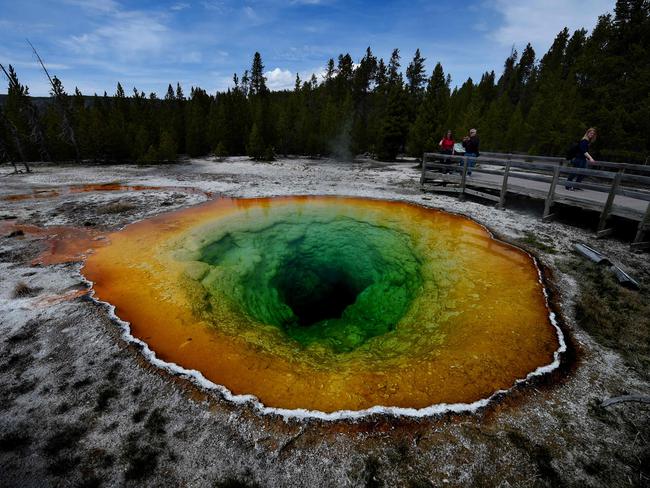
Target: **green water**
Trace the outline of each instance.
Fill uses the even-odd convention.
[[[229,300],[232,309],[237,309],[259,324],[273,326],[303,346],[322,345],[337,353],[354,350],[372,338],[391,332],[408,310],[422,285],[421,262],[412,245],[409,235],[396,229],[343,216],[316,219],[312,216],[298,214],[275,219],[262,219],[253,225],[244,225],[240,222],[221,226],[218,232],[208,230],[199,242],[196,260],[208,266],[197,277],[212,301]]]

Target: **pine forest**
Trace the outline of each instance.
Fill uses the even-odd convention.
[[[478,128],[482,150],[562,156],[570,144],[579,139],[588,127],[598,127],[595,156],[603,160],[644,163],[650,151],[650,6],[645,0],[618,1],[613,15],[602,15],[592,32],[562,30],[541,58],[529,44],[520,53],[513,49],[500,74],[485,71],[480,80],[468,79],[452,89],[451,77],[439,62],[430,70],[418,49],[409,62],[397,48],[387,60],[377,58],[369,47],[357,62],[347,53],[328,61],[324,75],[303,80],[296,76],[294,90],[274,91],[267,89],[262,56],[255,52],[250,69],[233,77],[231,89],[213,95],[196,86],[186,91],[178,84],[170,85],[164,98],[117,84],[115,93],[89,96],[76,89],[68,94],[62,80],[53,76],[51,96],[45,103],[36,103],[12,66],[2,66],[9,83],[6,97],[0,96],[0,157],[4,162],[69,160],[153,162],[176,160],[178,155],[205,156],[247,155],[255,159],[272,159],[274,155],[328,156],[349,159],[363,152],[387,161],[404,154],[417,157],[436,148],[443,133],[450,128],[458,141],[473,127]]]

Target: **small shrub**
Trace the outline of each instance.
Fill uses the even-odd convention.
[[[13,298],[19,299],[24,298],[32,297],[36,295],[40,292],[41,288],[33,288],[29,286],[23,282],[19,282],[15,287],[13,293]]]
[[[110,400],[118,396],[119,393],[118,390],[111,386],[108,386],[101,389],[99,393],[96,406],[94,411],[102,412],[106,411]]]
[[[136,209],[136,205],[126,202],[116,202],[102,207],[102,208],[98,209],[98,214],[115,214],[127,212]]]

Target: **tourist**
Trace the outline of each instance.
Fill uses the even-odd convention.
[[[447,130],[446,134],[442,138],[439,143],[440,153],[450,155],[454,155],[454,146],[455,142],[451,130]],[[444,164],[450,165],[454,162],[450,159],[446,158],[440,161]],[[443,169],[442,172],[445,173],[451,173],[451,170]]]
[[[575,154],[571,162],[573,167],[584,169],[587,167],[587,162],[594,164],[595,161],[589,153],[589,145],[596,140],[597,135],[596,130],[594,127],[588,129],[583,137],[578,144]],[[565,188],[568,190],[573,191],[577,190],[582,191],[582,189],[571,185],[568,183],[573,181],[580,183],[584,178],[585,174],[571,174],[568,178]]]
[[[465,149],[465,155],[467,158],[468,170],[467,174],[470,175],[472,174],[471,168],[475,165],[475,158],[479,156],[479,139],[476,128],[471,128],[468,135],[463,138],[462,144]]]

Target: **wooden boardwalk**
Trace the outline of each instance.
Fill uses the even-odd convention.
[[[554,205],[561,204],[601,213],[596,236],[601,237],[609,235],[613,230],[609,225],[610,216],[616,216],[638,222],[637,232],[632,245],[633,249],[650,248],[650,242],[646,237],[650,232],[650,166],[635,165],[610,162],[598,162],[587,169],[580,169],[565,165],[566,161],[560,158],[492,153],[483,153],[475,159],[477,166],[469,169],[467,158],[463,156],[453,156],[436,153],[424,153],[420,183],[423,190],[458,194],[459,198],[470,195],[496,202],[497,206],[504,209],[509,193],[544,200],[545,206],[542,218],[547,220],[552,218]],[[585,180],[581,182],[570,182],[570,186],[579,190],[566,190],[568,176],[573,175],[584,175]]]

